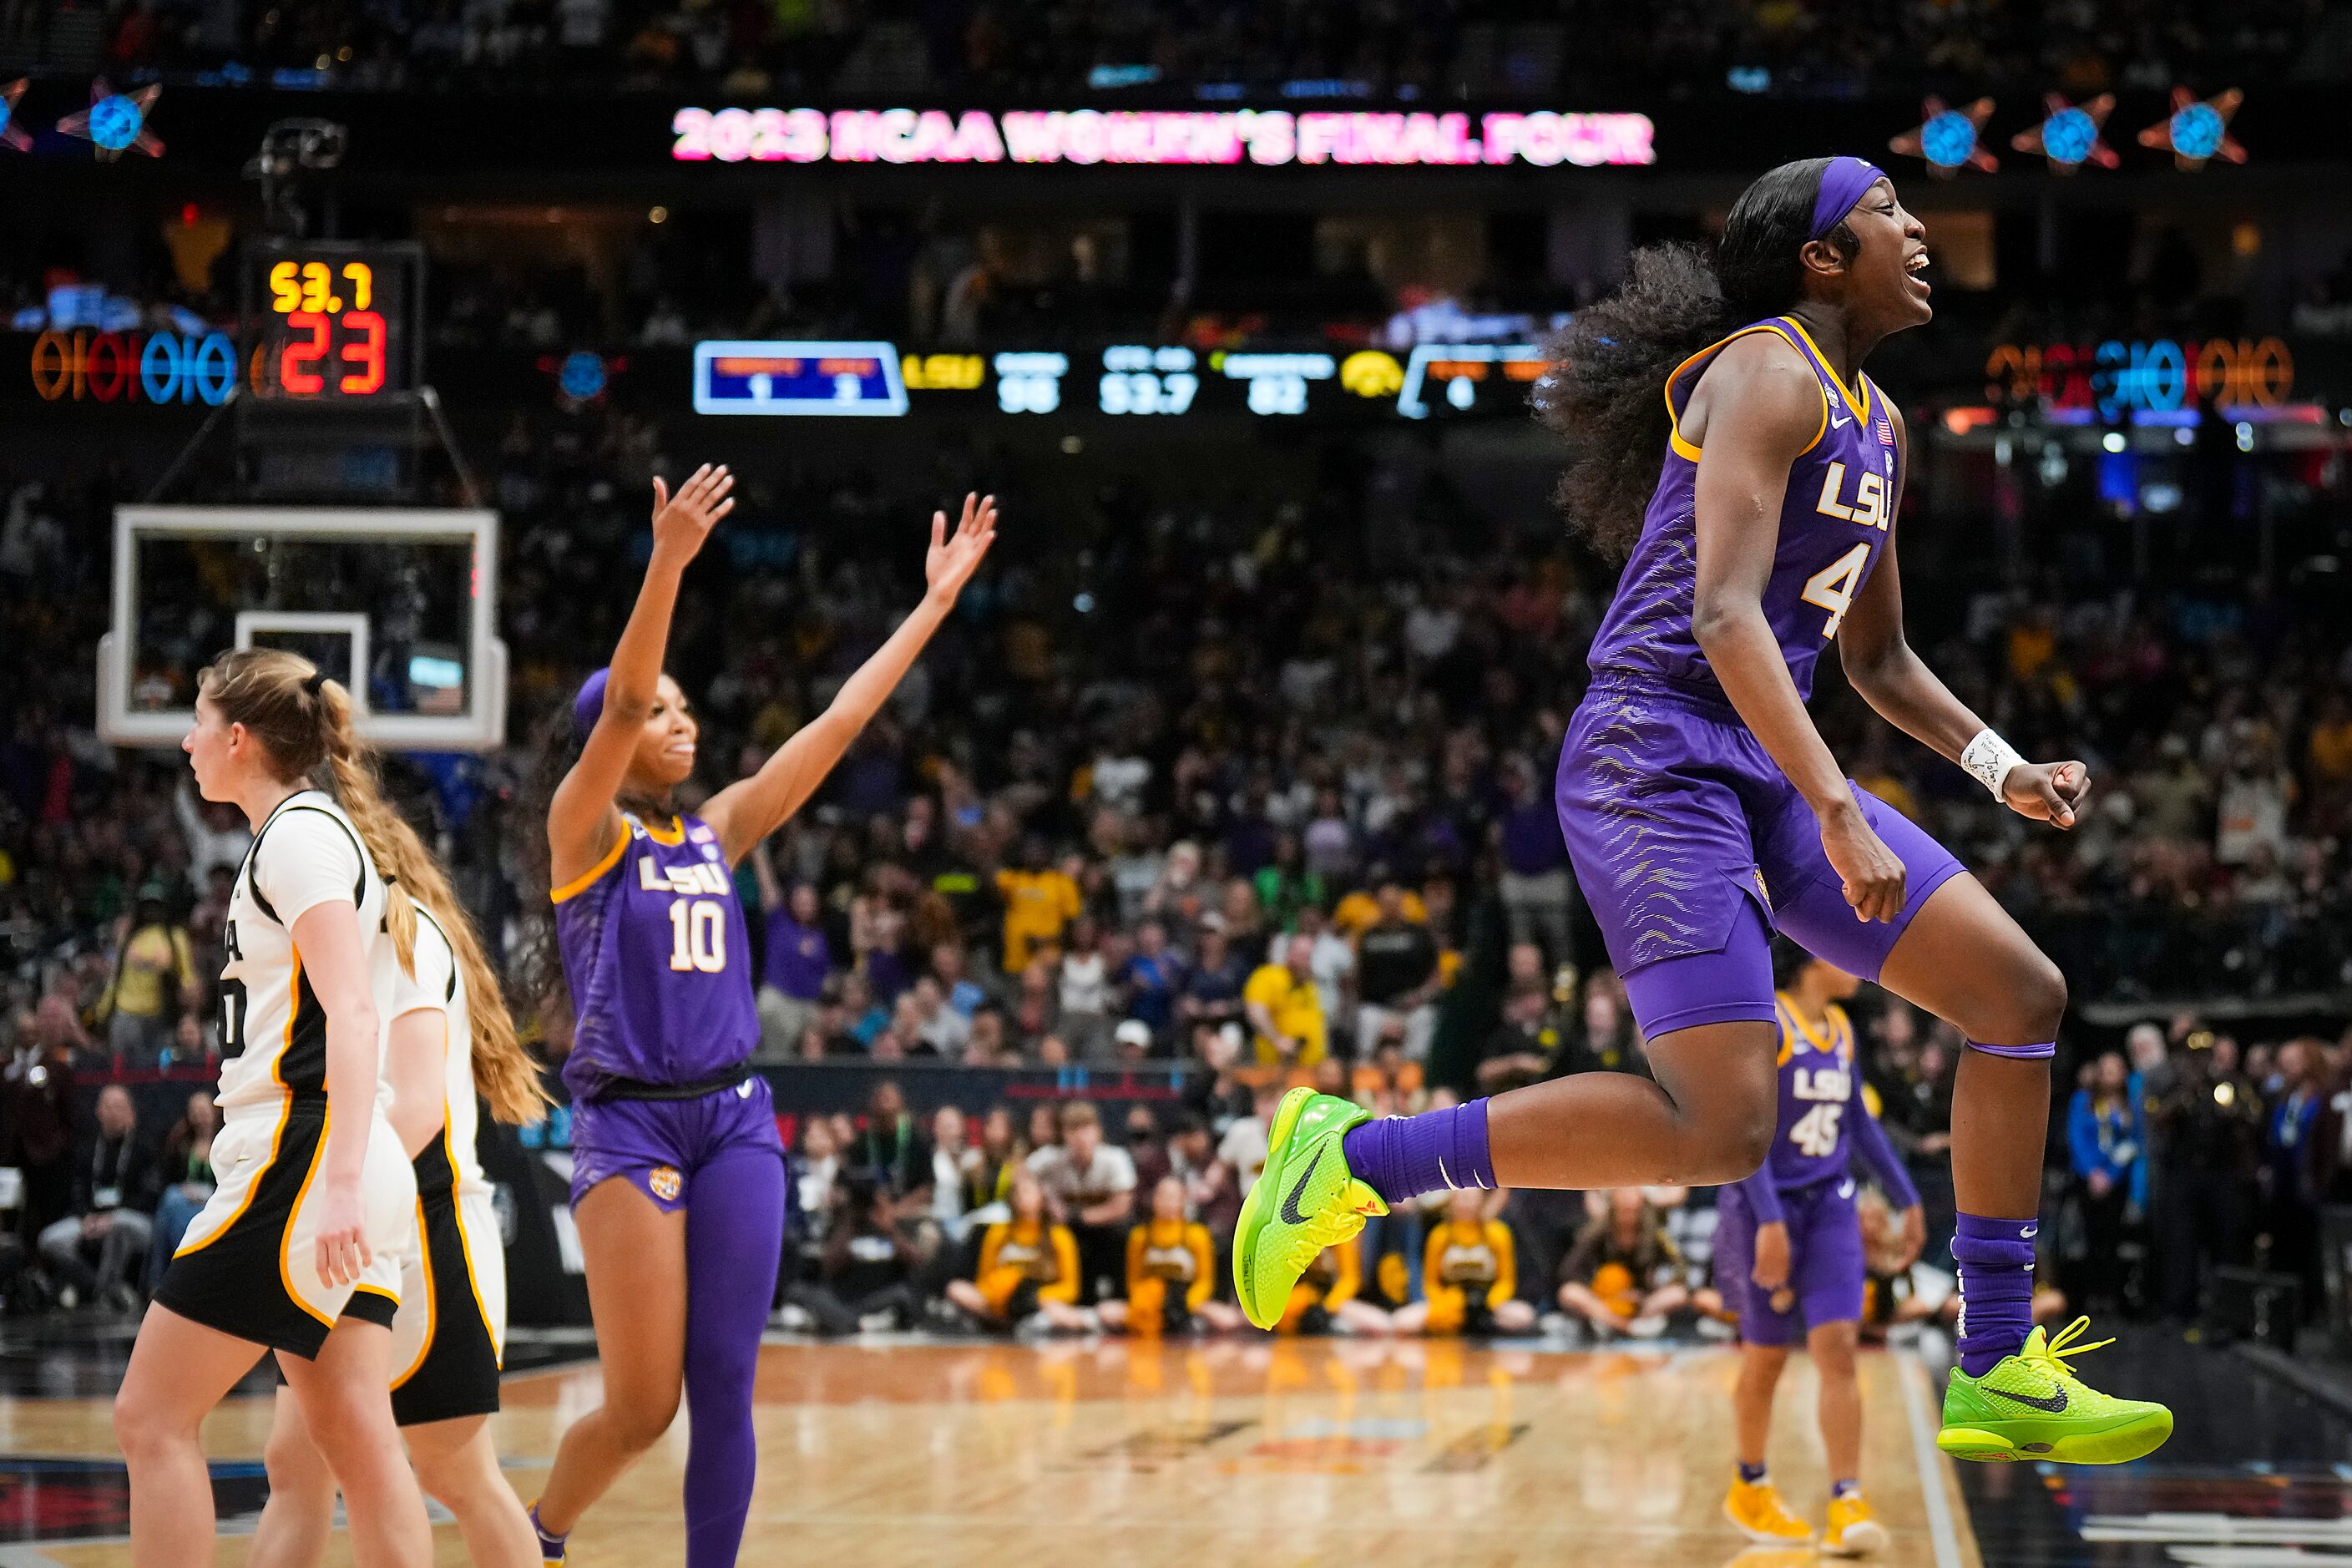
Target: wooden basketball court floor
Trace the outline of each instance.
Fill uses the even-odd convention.
[[[740,1562],[747,1563],[957,1564],[957,1568],[1203,1568],[1210,1564],[1608,1565],[1626,1568],[1798,1568],[1812,1552],[1747,1548],[1718,1511],[1732,1459],[1728,1405],[1736,1352],[1717,1348],[1575,1352],[1456,1343],[1245,1340],[1198,1343],[769,1343],[756,1375],[761,1469]],[[1932,1398],[1924,1369],[1907,1354],[1868,1352],[1862,1364],[1867,1421],[1865,1486],[1894,1539],[1884,1563],[1921,1568],[1982,1568],[1949,1466],[1927,1441]],[[575,1568],[664,1568],[683,1562],[678,1489],[688,1432],[685,1417],[590,1515],[572,1536]],[[519,1491],[534,1496],[562,1429],[601,1398],[593,1362],[509,1377],[495,1433]],[[0,1398],[0,1450],[20,1458],[112,1459],[105,1400]],[[1772,1456],[1776,1483],[1818,1526],[1828,1480],[1811,1416],[1815,1381],[1801,1354],[1784,1378]],[[213,1461],[257,1461],[270,1408],[268,1396],[233,1398],[206,1425],[206,1451]],[[0,1546],[0,1568],[114,1568],[130,1561],[125,1543],[86,1538]],[[243,1563],[249,1515],[224,1518],[218,1563]],[[455,1527],[436,1527],[436,1565],[467,1562]],[[350,1562],[341,1532],[329,1562]]]

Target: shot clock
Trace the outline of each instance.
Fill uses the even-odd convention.
[[[422,252],[413,244],[270,241],[254,247],[246,275],[246,319],[248,330],[247,372],[252,394],[264,400],[323,407],[386,405],[404,400],[418,384],[416,325],[422,279]]]

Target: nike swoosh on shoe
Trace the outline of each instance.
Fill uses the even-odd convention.
[[[2047,1396],[2030,1396],[1996,1388],[1985,1388],[1984,1392],[2011,1402],[2053,1415],[2064,1413],[2069,1406],[2069,1398],[2062,1387]]]
[[[1307,1217],[1298,1208],[1298,1201],[1306,1187],[1319,1167],[1322,1147],[1318,1146],[1309,1165],[1286,1196],[1279,1211],[1279,1217],[1285,1225],[1298,1225],[1306,1223]]]

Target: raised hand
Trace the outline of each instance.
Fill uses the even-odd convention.
[[[948,535],[946,513],[935,512],[926,562],[927,588],[930,596],[951,605],[985,556],[995,537],[996,507],[994,498],[968,494],[963,504],[961,519],[952,536]]]
[[[2071,829],[2090,789],[2086,765],[2077,760],[2053,763],[2019,763],[2011,765],[2002,782],[2002,798],[2011,808],[2031,818],[2047,821],[2063,829]]]
[[[727,467],[705,464],[695,471],[672,497],[661,477],[654,479],[654,514],[652,525],[656,551],[689,561],[698,552],[718,521],[733,510],[732,476]]]

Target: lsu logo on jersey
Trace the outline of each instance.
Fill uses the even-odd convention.
[[[1851,502],[1840,499],[1845,492],[1848,465],[1841,460],[1828,463],[1816,509],[1823,515],[1885,531],[1891,520],[1892,487],[1889,477],[1864,468],[1857,477]],[[1890,471],[1894,458],[1890,451],[1886,456]]]
[[[646,891],[725,895],[733,890],[723,867],[710,863],[696,863],[663,868],[651,855],[640,858],[640,887]]]
[[[676,1169],[665,1165],[654,1167],[647,1174],[647,1186],[653,1196],[665,1203],[675,1202],[682,1192],[682,1177]]]
[[[1841,1065],[1836,1067],[1797,1068],[1793,1073],[1790,1092],[1796,1100],[1815,1102],[1844,1103],[1852,1094],[1852,1084],[1849,1070]]]

